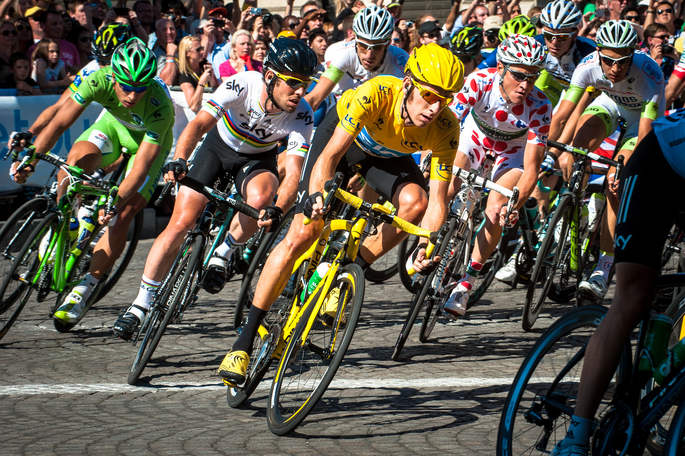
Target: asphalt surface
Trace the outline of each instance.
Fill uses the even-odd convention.
[[[107,297],[97,304],[71,333],[56,333],[48,314],[49,302],[29,302],[20,319],[0,343],[0,427],[3,437],[0,455],[148,455],[250,455],[427,454],[494,455],[500,413],[506,394],[520,363],[539,333],[572,305],[554,305],[544,309],[532,334],[521,331],[520,316],[524,293],[496,283],[462,321],[438,324],[429,343],[419,343],[417,325],[398,363],[389,359],[412,298],[396,276],[382,285],[367,283],[364,307],[354,339],[329,391],[302,425],[285,438],[272,435],[266,426],[265,405],[271,382],[269,374],[244,409],[232,409],[227,406],[225,389],[213,373],[236,336],[230,325],[239,281],[231,281],[220,295],[200,294],[198,304],[187,313],[182,323],[170,327],[136,387],[125,384],[135,347],[112,336],[111,326],[120,310],[134,300],[150,241],[142,241],[122,280]]]

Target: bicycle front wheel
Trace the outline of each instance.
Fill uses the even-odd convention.
[[[409,292],[413,293],[417,293],[421,286],[421,282],[414,276],[409,275],[406,268],[406,263],[408,258],[417,247],[419,238],[413,235],[410,235],[401,242],[398,247],[397,261],[398,267],[398,274],[402,283]]]
[[[546,230],[546,234],[538,251],[530,282],[527,291],[522,316],[522,326],[525,331],[531,330],[552,287],[561,287],[565,286],[560,270],[565,267],[568,241],[568,232],[570,228],[570,216],[572,208],[571,196],[563,197],[555,211]]]
[[[605,307],[594,305],[573,309],[551,326],[539,339],[521,365],[506,399],[499,425],[497,440],[497,454],[501,456],[549,454],[559,440],[564,439],[575,405],[587,342],[607,312]],[[597,418],[610,406],[617,384],[625,382],[630,374],[630,347],[625,347],[617,372],[604,395],[596,413]]]
[[[152,308],[143,323],[140,331],[144,335],[130,368],[127,381],[132,385],[136,384],[141,374],[157,347],[168,325],[182,310],[187,299],[193,299],[189,295],[200,268],[204,242],[204,237],[199,235],[182,246],[181,256],[172,267],[162,285],[163,289],[159,291]]]
[[[334,376],[350,343],[357,324],[364,296],[364,274],[360,266],[353,263],[344,266],[338,270],[325,299],[337,299],[339,305],[334,319],[328,320],[312,314],[314,306],[305,311],[289,340],[274,377],[267,405],[267,421],[269,428],[274,434],[283,435],[294,429],[310,412],[324,393]],[[310,328],[308,324],[311,318],[315,319]]]
[[[50,213],[40,221],[26,238],[22,248],[14,256],[12,262],[5,275],[0,280],[0,339],[5,336],[18,317],[25,305],[32,290],[31,283],[43,256],[46,252],[50,239],[54,233],[58,232],[60,228],[59,216],[55,213]],[[50,268],[45,267],[42,274],[50,274]],[[46,280],[50,280],[50,276],[46,276]]]

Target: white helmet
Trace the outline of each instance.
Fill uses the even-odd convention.
[[[596,41],[598,47],[602,47],[618,49],[625,48],[634,48],[638,40],[638,36],[635,30],[629,21],[625,20],[609,20],[600,26],[597,32]]]
[[[388,10],[373,5],[362,9],[357,13],[354,19],[352,28],[357,37],[368,40],[389,40],[392,34],[394,27],[394,20]]]
[[[582,19],[582,14],[581,12],[572,1],[564,0],[555,0],[552,2],[547,4],[544,8],[540,16],[540,20],[543,25],[555,30],[561,29],[576,28]]]
[[[498,46],[496,57],[498,62],[507,65],[522,65],[540,67],[544,64],[547,54],[547,47],[534,39],[533,37],[517,34],[510,36]]]

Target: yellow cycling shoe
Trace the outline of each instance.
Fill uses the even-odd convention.
[[[245,381],[245,377],[249,363],[249,355],[244,351],[231,351],[226,355],[216,373],[222,378],[225,385],[233,387],[243,383]]]

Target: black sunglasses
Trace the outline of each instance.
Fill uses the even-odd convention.
[[[657,14],[661,15],[666,13],[673,14],[673,9],[668,8],[666,9],[659,9],[657,10]]]
[[[17,31],[15,30],[5,30],[1,32],[3,36],[7,37],[8,36],[12,35],[13,36],[17,36]]]
[[[533,83],[537,80],[540,74],[539,72],[535,73],[526,73],[513,70],[508,67],[506,69],[512,76],[517,82],[521,82],[526,81]]]
[[[629,15],[625,16],[625,19],[631,21],[635,20],[639,20],[639,16],[637,15]]]

